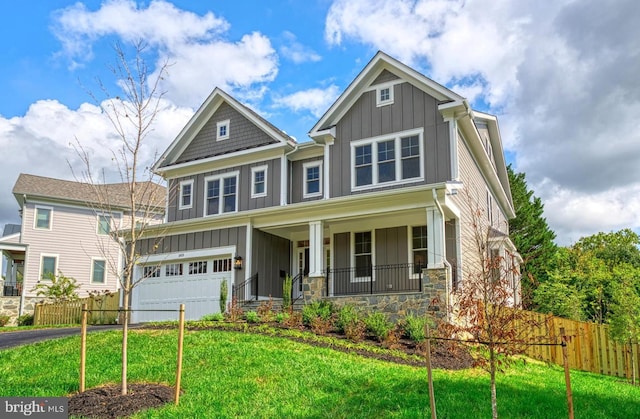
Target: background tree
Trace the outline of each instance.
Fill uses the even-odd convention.
[[[609,313],[610,335],[613,340],[625,344],[629,344],[631,372],[631,381],[635,386],[637,374],[635,360],[638,354],[633,352],[633,344],[637,344],[640,340],[640,295],[638,291],[640,284],[640,270],[636,269],[631,276],[627,271],[619,288],[614,291]]]
[[[546,220],[543,216],[544,206],[539,198],[533,195],[533,191],[528,189],[524,173],[515,173],[510,164],[507,168],[512,196],[516,217],[509,221],[509,232],[512,240],[523,259],[523,263],[521,267],[522,281],[522,296],[523,308],[528,309],[534,308],[533,294],[538,285],[547,281],[547,270],[551,263],[557,248],[554,242],[556,235],[549,227]]]
[[[139,245],[149,224],[158,221],[158,211],[163,209],[166,191],[157,184],[162,180],[152,170],[143,152],[148,135],[152,131],[164,93],[160,88],[160,83],[168,69],[168,63],[161,64],[152,74],[144,59],[145,45],[139,41],[135,46],[133,59],[129,60],[120,44],[115,45],[116,62],[110,69],[116,79],[121,90],[119,95],[112,96],[102,81],[97,79],[102,95],[107,99],[99,100],[91,91],[89,94],[99,106],[112,125],[117,140],[110,152],[122,185],[126,186],[123,193],[121,186],[115,189],[113,184],[106,184],[104,179],[99,183],[91,163],[91,157],[87,151],[80,143],[76,141],[76,149],[85,164],[84,180],[93,187],[98,204],[94,210],[102,213],[111,214],[116,207],[114,203],[114,194],[124,194],[127,208],[122,230],[110,229],[109,234],[114,241],[118,243],[123,260],[123,267],[109,259],[110,270],[119,278],[122,294],[123,321],[122,356],[122,394],[127,395],[127,360],[129,312],[131,291],[146,277],[134,275],[139,258]],[[155,247],[160,246],[157,240]],[[153,79],[148,79],[153,73]]]

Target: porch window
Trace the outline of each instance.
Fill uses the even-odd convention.
[[[322,162],[311,162],[303,164],[304,178],[304,187],[303,196],[304,198],[315,197],[322,195]]]
[[[372,235],[370,231],[368,232],[362,232],[354,233],[354,248],[355,270],[355,275],[356,279],[363,278],[370,279],[372,267]]]
[[[109,235],[109,234],[111,230],[111,216],[109,215],[98,215],[98,219],[97,232],[98,235]]]
[[[35,211],[35,228],[44,229],[51,230],[52,209],[53,208],[36,206]]]
[[[237,172],[232,173],[234,174],[229,175],[210,177],[205,180],[206,189],[205,204],[205,215],[213,215],[222,213],[235,212],[237,209]]]
[[[412,228],[412,248],[414,269],[414,273],[420,273],[422,269],[427,266],[427,226],[417,226]]]
[[[178,276],[183,275],[183,264],[181,263],[171,263],[173,264],[169,264],[165,265],[165,276]]]
[[[258,167],[251,167],[252,179],[252,198],[263,197],[267,195],[267,186],[266,182],[267,176],[267,166],[262,166]]]
[[[91,283],[98,284],[104,284],[106,275],[106,261],[102,259],[94,259],[92,262],[92,266]]]
[[[49,279],[56,274],[57,260],[57,256],[47,256],[43,255],[41,261],[41,279]]]
[[[192,207],[193,195],[193,180],[187,180],[189,181],[184,181],[180,183],[180,198],[179,209],[188,209]]]

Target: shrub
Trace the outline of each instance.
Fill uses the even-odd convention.
[[[203,321],[217,321],[217,322],[225,320],[224,319],[224,314],[222,313],[213,313],[205,315],[200,319]]]
[[[359,314],[354,306],[347,304],[340,308],[337,314],[336,321],[336,326],[339,332],[345,334],[345,332],[347,325],[358,322],[359,320]]]
[[[283,311],[289,309],[291,306],[292,283],[292,278],[290,275],[286,275],[286,276],[283,282],[283,292],[282,309]]]
[[[304,306],[302,313],[302,321],[305,326],[310,326],[314,318],[319,317],[324,320],[329,320],[333,313],[333,304],[329,301],[324,300],[322,301],[315,301],[310,304]]]
[[[31,291],[36,291],[36,295],[52,299],[56,302],[67,301],[73,301],[78,299],[77,290],[80,286],[74,278],[64,276],[62,272],[59,272],[57,276],[52,273],[49,273],[44,276],[43,281],[39,281]]]
[[[275,316],[275,321],[278,323],[283,324],[281,323],[286,323],[287,321],[290,317],[289,313],[285,312],[280,312],[282,313],[277,313]]]
[[[364,340],[366,327],[363,321],[358,319],[352,322],[347,323],[344,327],[344,333],[347,338],[348,339],[356,343],[360,342],[360,341]]]
[[[295,311],[291,311],[286,319],[284,323],[287,327],[292,328],[303,328],[302,313]]]
[[[219,302],[220,312],[223,313],[226,311],[227,304],[228,288],[227,280],[225,279],[221,281],[220,288],[220,298]]]
[[[270,296],[269,300],[261,303],[260,304],[257,309],[257,313],[262,321],[267,322],[272,322],[274,318],[273,307],[273,300],[271,296]]]
[[[245,317],[248,323],[257,323],[260,321],[260,317],[256,311],[248,311],[245,315]]]
[[[332,327],[333,323],[332,318],[326,319],[318,316],[312,319],[310,325],[311,329],[315,334],[322,335],[327,333]]]
[[[33,325],[34,321],[34,315],[32,314],[23,314],[17,318],[17,325],[20,326],[29,326]]]
[[[369,333],[380,342],[383,342],[387,337],[393,326],[391,322],[388,319],[386,313],[376,312],[368,315],[365,320],[366,329],[368,333]]]
[[[4,327],[5,325],[9,323],[10,319],[11,318],[7,315],[1,315],[0,318],[0,327]]]
[[[403,328],[404,336],[413,341],[419,343],[425,340],[426,336],[425,326],[429,324],[430,328],[434,326],[433,322],[430,318],[426,317],[415,316],[414,314],[410,313],[405,318],[403,324]]]
[[[241,306],[239,304],[236,297],[232,297],[232,301],[228,304],[228,308],[227,312],[229,319],[231,322],[235,322],[241,319],[243,315],[243,311]]]
[[[390,329],[387,335],[382,343],[383,347],[390,349],[395,349],[399,347],[400,339],[402,335],[402,331],[396,326]]]

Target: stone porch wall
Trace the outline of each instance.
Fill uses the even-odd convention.
[[[19,316],[20,304],[21,296],[2,296],[0,299],[0,315],[8,315],[10,318],[8,326],[13,326],[17,325],[17,319]],[[44,299],[41,297],[25,297],[24,307],[21,314],[33,314],[37,303]]]
[[[352,305],[364,311],[375,311],[387,313],[393,322],[411,313],[419,316],[428,313],[441,319],[446,317],[447,309],[445,305],[447,300],[446,291],[447,274],[445,268],[441,269],[425,269],[423,273],[422,292],[340,296],[326,297],[326,277],[311,277],[303,279],[303,295],[305,304],[318,300],[328,300],[334,303],[338,308],[348,304]]]

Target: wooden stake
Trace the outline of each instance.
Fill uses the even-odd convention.
[[[85,389],[85,378],[86,356],[86,345],[87,323],[87,316],[88,314],[87,309],[87,305],[85,302],[82,306],[81,334],[81,347],[80,370],[80,380],[79,391],[84,393]]]
[[[179,325],[178,347],[177,368],[176,374],[175,397],[175,405],[179,405],[179,400],[181,381],[182,362],[183,354],[184,323],[185,317],[185,304],[180,304]]]
[[[433,385],[432,372],[430,350],[430,329],[428,324],[425,324],[426,350],[426,362],[428,382],[429,394],[430,401],[431,419],[436,419],[437,418],[435,402],[434,389]]]
[[[574,419],[574,412],[572,394],[570,378],[570,374],[567,349],[567,338],[564,327],[560,327],[560,332],[562,339],[562,349],[563,359],[565,378],[566,388],[568,407],[568,415],[569,419]]]

